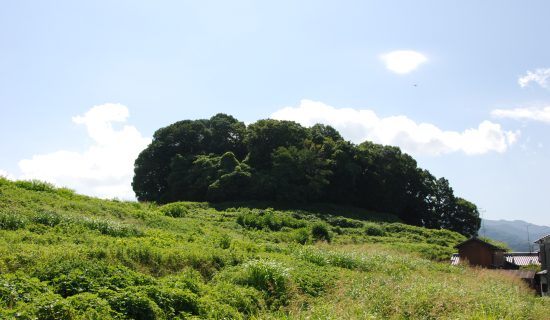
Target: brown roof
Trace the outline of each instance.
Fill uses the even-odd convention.
[[[476,237],[473,237],[455,246],[455,248],[459,248],[464,245],[471,242],[478,242],[483,244],[489,247],[494,250],[502,251],[506,251],[505,250],[494,245],[486,241],[480,239]]]

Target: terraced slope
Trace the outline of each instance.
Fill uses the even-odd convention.
[[[464,240],[463,236],[446,230],[428,230],[398,223],[390,216],[361,214],[374,221],[358,220],[314,211],[261,209],[225,204],[222,210],[205,203],[175,203],[159,207],[154,204],[103,200],[78,195],[67,189],[59,189],[41,182],[13,182],[0,178],[0,318],[35,319],[307,319],[550,319],[550,300],[537,297],[520,282],[504,274],[484,270],[450,266],[446,260],[453,251],[453,246]],[[347,208],[342,208],[342,214],[350,216]]]

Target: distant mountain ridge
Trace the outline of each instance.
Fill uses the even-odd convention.
[[[532,242],[546,235],[550,234],[550,227],[546,226],[537,225],[520,220],[515,220],[511,221],[505,220],[492,220],[482,219],[481,226],[479,232],[480,236],[490,237],[489,238],[507,243],[514,251],[526,252],[538,250],[538,246]]]

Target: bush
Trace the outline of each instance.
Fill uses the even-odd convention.
[[[322,223],[316,223],[311,226],[311,232],[313,239],[320,241],[325,241],[330,242],[331,240],[331,235],[329,230],[326,224]]]
[[[387,233],[385,231],[380,225],[372,223],[366,223],[365,226],[364,231],[366,235],[371,236],[383,236]]]
[[[185,217],[187,214],[191,213],[196,210],[201,209],[207,209],[209,205],[205,203],[187,202],[173,202],[160,207],[159,210],[163,215],[172,217],[177,218]]]
[[[66,298],[69,305],[73,310],[78,319],[113,319],[113,316],[115,313],[110,306],[107,300],[104,299],[95,294],[89,293],[82,293]]]
[[[299,265],[291,270],[291,274],[294,281],[301,292],[314,297],[321,296],[332,286],[336,279],[335,273],[331,270],[327,268],[319,267],[309,263],[299,263]]]
[[[7,230],[16,230],[25,227],[26,223],[26,219],[16,214],[12,213],[0,212],[0,229]]]
[[[15,185],[20,188],[33,191],[54,192],[56,192],[57,188],[52,184],[47,182],[36,180],[20,180],[15,182]]]
[[[291,280],[288,268],[285,267],[280,263],[276,261],[266,260],[260,259],[262,260],[253,260],[242,265],[242,271],[240,279],[238,280],[239,284],[251,286],[256,289],[264,292],[267,296],[266,302],[272,306],[282,304],[286,304],[290,296]]]
[[[35,314],[38,319],[43,320],[66,320],[73,319],[73,310],[67,301],[60,296],[55,294],[46,294],[40,296],[34,301],[34,305],[36,308]]]
[[[14,274],[4,274],[0,275],[0,305],[8,308],[12,308],[19,302],[30,302],[35,297],[43,293],[49,292],[49,290],[46,283],[42,282],[36,278],[32,278],[22,273],[18,273]]]
[[[264,210],[253,210],[240,213],[237,218],[237,223],[246,228],[262,230],[263,229],[268,229],[274,231],[279,231],[284,227],[293,228],[293,229],[305,227],[306,223],[295,218],[285,213],[268,208]]]
[[[48,226],[52,227],[57,225],[62,222],[63,218],[62,216],[55,212],[50,211],[42,210],[35,215],[32,220],[37,223]]]
[[[301,229],[296,229],[292,234],[292,239],[296,242],[301,244],[305,244],[309,243],[310,239],[310,233],[307,228],[299,228]]]
[[[246,315],[253,315],[263,308],[265,303],[261,297],[261,293],[254,288],[240,286],[226,282],[218,282],[212,289],[212,295],[214,295],[219,302],[226,304],[234,308],[238,311]]]
[[[123,237],[142,236],[143,232],[137,228],[125,225],[112,221],[108,220],[92,219],[85,218],[79,221],[86,227],[92,230],[97,230],[102,234],[117,237]]]
[[[102,292],[102,295],[104,295],[113,309],[127,316],[128,318],[138,320],[151,320],[161,318],[163,317],[163,312],[157,304],[152,300],[149,297],[146,293],[134,287],[135,288],[127,288],[116,293],[112,291],[111,292],[107,291]]]
[[[363,222],[346,218],[342,217],[334,217],[332,216],[327,219],[327,222],[331,225],[336,227],[349,228],[360,228],[363,226]]]
[[[231,243],[231,237],[226,234],[222,235],[219,241],[219,244],[222,249],[227,249],[230,247]]]
[[[54,259],[37,267],[32,275],[43,281],[48,281],[50,286],[57,293],[65,297],[85,292],[95,292],[103,288],[116,290],[132,286],[148,284],[152,283],[152,279],[145,275],[134,271],[122,265],[110,266],[99,260],[83,260],[76,258]]]
[[[198,314],[199,308],[198,296],[189,290],[187,289],[172,288],[160,286],[158,285],[154,286],[150,285],[143,288],[143,291],[147,293],[148,297],[154,301],[163,311],[165,315],[169,320],[182,313]]]

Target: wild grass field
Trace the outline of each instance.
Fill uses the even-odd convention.
[[[273,209],[266,205],[226,204],[214,206],[207,203],[180,202],[159,206],[155,204],[96,199],[76,194],[70,190],[35,181],[10,181],[0,177],[0,319],[350,319],[550,319],[550,299],[538,297],[521,282],[505,274],[462,266],[449,266],[448,259],[455,245],[465,239],[461,234],[445,230],[432,230],[401,224],[393,216],[367,212],[355,213],[350,208],[308,209]],[[368,217],[361,220],[350,217]]]

